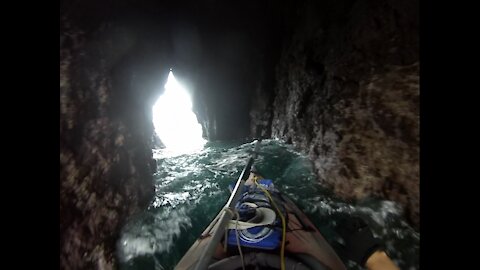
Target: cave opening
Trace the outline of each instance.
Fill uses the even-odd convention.
[[[197,150],[202,149],[206,141],[202,136],[202,129],[201,125],[198,121],[196,114],[192,110],[192,100],[189,91],[180,83],[176,79],[172,70],[170,70],[167,81],[164,87],[165,91],[158,99],[152,108],[153,116],[153,122],[156,133],[163,143],[168,151],[178,153],[185,153]]]

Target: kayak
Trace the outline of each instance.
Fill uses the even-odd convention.
[[[311,269],[328,270],[342,270],[347,268],[319,231],[301,210],[296,206],[292,200],[278,190],[271,179],[266,179],[258,172],[252,169],[253,159],[252,157],[235,185],[230,185],[231,196],[225,207],[221,210],[181,259],[175,268],[179,270],[198,269],[288,269],[304,270]]]

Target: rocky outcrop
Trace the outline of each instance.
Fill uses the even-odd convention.
[[[418,229],[419,219],[419,80],[418,47],[418,4],[414,1],[329,1],[319,2],[311,1],[297,10],[298,17],[292,18],[292,36],[283,45],[283,52],[277,67],[275,97],[271,105],[258,106],[251,116],[263,115],[263,117],[254,117],[251,126],[263,126],[268,129],[267,118],[272,114],[271,135],[292,143],[309,155],[315,165],[320,181],[333,189],[335,193],[347,199],[360,199],[370,196],[376,196],[398,202],[404,206],[406,216]]]
[[[121,228],[127,219],[134,213],[147,207],[154,194],[152,174],[156,169],[152,160],[152,140],[153,126],[151,120],[151,106],[148,102],[154,94],[147,80],[133,71],[140,71],[137,62],[131,60],[132,52],[140,52],[135,36],[127,29],[104,24],[93,31],[82,29],[64,17],[61,24],[60,49],[60,263],[61,269],[115,269],[114,248]],[[158,75],[161,84],[166,78],[168,69]]]

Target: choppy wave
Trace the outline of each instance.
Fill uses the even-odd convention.
[[[128,226],[124,232],[119,242],[120,257],[123,262],[128,261],[135,257],[142,255],[166,252],[169,252],[174,245],[174,241],[180,234],[182,229],[187,229],[192,227],[189,211],[184,207],[178,208],[171,208],[167,211],[163,211],[157,214],[146,215]]]

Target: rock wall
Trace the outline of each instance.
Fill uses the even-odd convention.
[[[281,57],[276,67],[276,79],[274,98],[270,104],[254,107],[252,111],[252,132],[269,134],[269,117],[271,117],[271,135],[292,143],[309,155],[314,164],[321,182],[331,187],[335,193],[347,199],[361,199],[371,195],[395,201],[404,206],[406,218],[418,229],[419,219],[419,77],[418,34],[418,3],[414,1],[375,1],[308,1],[296,10],[297,15],[291,18],[291,35],[285,40]],[[262,92],[257,90],[257,98],[262,99]],[[263,127],[259,132],[256,127]]]
[[[162,61],[140,44],[134,30],[123,27],[114,27],[106,23],[93,30],[85,30],[64,16],[61,23],[60,42],[60,215],[60,269],[115,269],[114,248],[121,228],[127,219],[136,212],[147,207],[154,194],[152,174],[156,169],[152,157],[152,137],[153,129],[150,100],[156,95],[154,87],[158,82],[161,86],[165,83],[168,70],[152,69],[159,73],[156,77],[146,71],[153,70],[145,67],[152,61]],[[142,54],[148,52],[150,60],[146,61]]]

